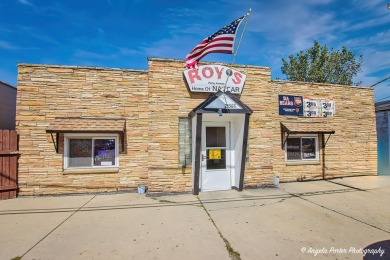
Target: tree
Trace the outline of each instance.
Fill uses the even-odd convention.
[[[332,49],[329,50],[326,45],[320,46],[318,42],[314,40],[314,46],[306,51],[301,51],[295,56],[289,54],[289,62],[282,58],[283,66],[281,67],[282,73],[286,75],[287,80],[298,81],[324,83],[348,85],[359,85],[361,82],[352,83],[352,78],[357,75],[357,73],[361,71],[362,61],[362,54],[357,59],[356,56],[343,45],[341,51]]]

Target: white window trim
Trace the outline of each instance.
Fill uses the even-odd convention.
[[[72,133],[68,134],[64,134],[64,159],[63,163],[64,167],[65,170],[82,169],[90,169],[97,170],[101,169],[118,168],[119,166],[119,138],[118,134],[106,134],[96,133],[98,134],[90,133],[92,134],[84,133]],[[105,139],[109,138],[111,139],[115,139],[115,165],[105,166],[93,166],[93,164],[89,167],[69,167],[68,163],[69,161],[69,139],[74,139],[77,138],[87,138],[96,139]],[[93,148],[93,144],[92,147],[92,154],[94,153]]]
[[[315,138],[315,142],[316,158],[312,159],[308,159],[292,160],[288,160],[287,157],[287,142],[286,140],[285,155],[285,161],[286,163],[303,162],[301,163],[310,162],[319,162],[320,158],[319,157],[319,150],[318,135],[314,134],[307,134],[303,135],[289,135],[288,138],[301,138],[299,139],[306,138]]]

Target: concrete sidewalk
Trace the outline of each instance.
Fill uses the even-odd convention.
[[[390,240],[390,176],[346,178],[329,181],[320,181],[280,184],[279,188],[250,189],[242,192],[228,191],[202,193],[198,196],[187,194],[153,197],[131,193],[103,195],[91,195],[44,197],[26,197],[10,200],[0,201],[0,259],[10,259],[19,255],[26,259],[229,259],[235,251],[240,254],[241,259],[310,259],[314,258],[341,259],[362,259],[362,254],[356,251],[378,241]],[[382,260],[390,256],[390,247],[382,254]]]

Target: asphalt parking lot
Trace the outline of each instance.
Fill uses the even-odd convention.
[[[250,189],[240,192],[234,191],[206,192],[196,196],[189,194],[167,195],[143,195],[135,193],[99,194],[68,196],[23,197],[10,200],[0,201],[0,259],[11,259],[18,256],[24,259],[233,259],[323,259],[362,259],[365,253],[366,259],[390,259],[390,176],[373,176],[369,177],[355,177],[323,181],[288,183],[281,183],[278,188],[268,188]]]

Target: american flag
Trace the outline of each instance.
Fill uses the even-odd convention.
[[[205,56],[210,53],[223,53],[232,54],[234,47],[234,42],[237,30],[240,24],[246,16],[243,16],[234,21],[230,24],[224,27],[205,39],[200,43],[186,56],[185,65],[186,68],[198,68],[198,64],[199,60]]]

